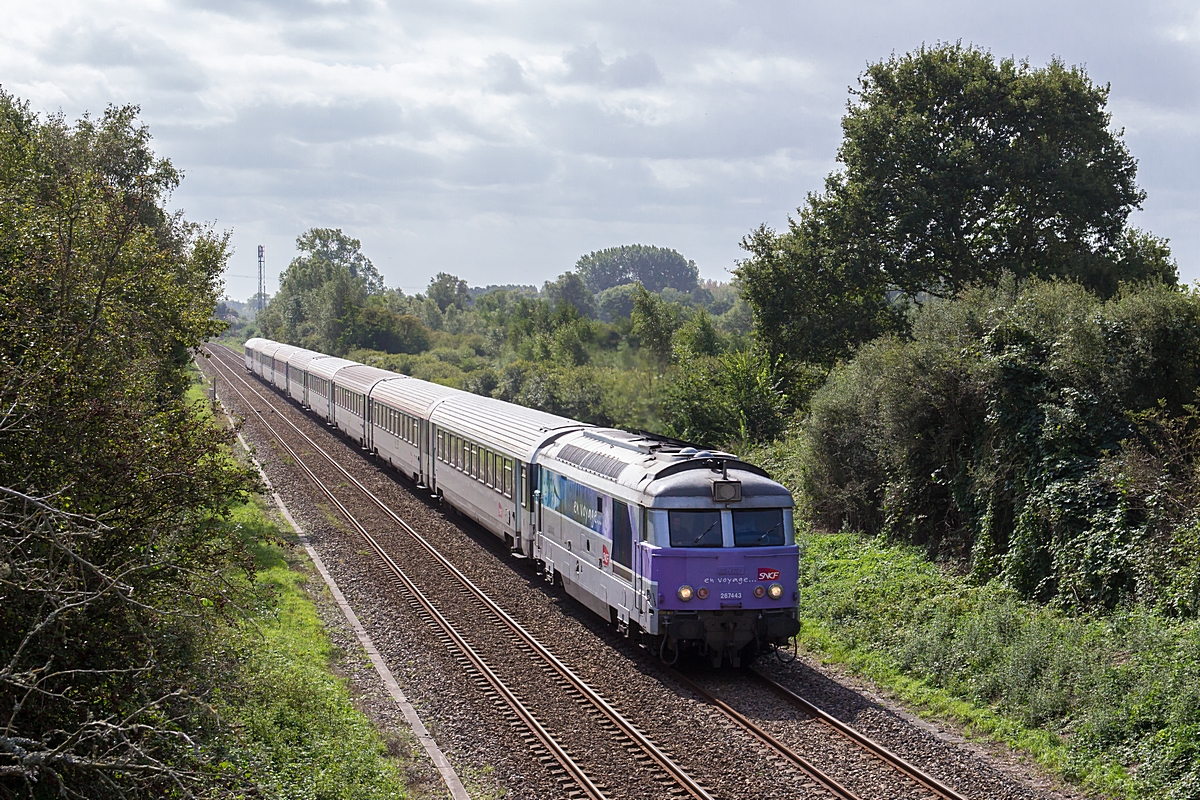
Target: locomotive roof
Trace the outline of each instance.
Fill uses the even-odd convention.
[[[338,385],[362,394],[368,394],[374,386],[382,381],[403,380],[410,380],[407,376],[370,366],[360,364],[356,362],[350,362],[350,365],[337,370],[335,380]]]
[[[374,399],[414,416],[427,417],[433,404],[447,397],[465,393],[460,390],[418,379],[411,379],[403,381],[390,381],[377,386],[371,394]]]
[[[542,444],[560,433],[591,426],[578,421],[494,399],[461,391],[442,400],[432,408],[430,418],[432,422],[455,431],[477,442],[490,445],[528,461]]]
[[[733,454],[717,450],[704,450],[662,437],[613,429],[589,428],[562,436],[545,449],[544,454],[547,458],[580,471],[605,478],[634,491],[658,499],[708,495],[712,479],[725,476],[742,481],[742,496],[748,500],[772,498],[769,502],[772,506],[792,506],[791,495],[785,487],[770,478],[765,471]]]

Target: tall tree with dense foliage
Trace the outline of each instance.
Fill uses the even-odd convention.
[[[639,284],[633,293],[632,332],[640,337],[642,344],[654,354],[664,368],[671,358],[674,334],[681,322],[679,309]]]
[[[575,270],[592,292],[597,294],[615,286],[639,282],[650,292],[658,292],[668,287],[684,292],[693,292],[698,286],[698,269],[694,263],[672,249],[636,244],[615,247],[593,252],[581,257],[576,263]]]
[[[452,274],[441,272],[430,282],[427,292],[428,297],[436,302],[442,312],[453,306],[462,311],[470,304],[471,300],[466,281]]]
[[[1121,281],[1156,280],[1174,284],[1177,272],[1164,242],[1127,226],[1127,218],[1145,197],[1135,184],[1136,165],[1105,110],[1109,88],[1095,85],[1083,70],[1055,60],[1040,69],[957,43],[921,49],[873,64],[863,74],[843,122],[844,139],[837,156],[841,166],[781,234],[762,228],[743,242],[750,255],[739,270],[746,298],[756,313],[762,337],[773,352],[825,363],[880,332],[880,310],[893,290],[918,300],[925,295],[947,296],[974,282],[993,282],[1006,272],[1019,277],[1070,278],[1102,296],[1112,296]]]
[[[563,305],[569,305],[575,308],[578,313],[584,316],[593,318],[597,316],[596,298],[579,275],[568,271],[559,276],[555,281],[547,281],[544,286],[544,293],[552,307],[556,309]]]
[[[229,437],[199,420],[199,412],[184,402],[188,363],[199,344],[223,327],[213,314],[228,253],[226,237],[166,210],[166,199],[181,178],[170,162],[156,157],[132,107],[111,108],[99,119],[40,118],[15,99],[0,91],[0,708],[0,797],[181,797],[206,771],[205,717],[194,641],[206,617],[230,600],[220,576],[241,550],[214,530],[213,521],[250,482],[224,454]]]
[[[341,353],[379,337],[390,338],[390,333],[380,333],[380,324],[384,329],[411,328],[409,321],[380,320],[378,314],[366,321],[360,320],[359,315],[369,299],[381,296],[385,292],[383,279],[370,260],[362,253],[360,241],[347,235],[340,229],[312,228],[297,237],[296,246],[300,253],[280,276],[280,289],[258,320],[262,333],[271,338],[329,353]]]

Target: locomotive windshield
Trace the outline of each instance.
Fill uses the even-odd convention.
[[[733,510],[734,544],[739,547],[768,546],[785,545],[784,516],[782,509],[757,509],[753,510]]]
[[[723,547],[723,540],[720,510],[701,510],[697,511],[687,510],[671,510],[669,514],[670,543],[672,547]]]

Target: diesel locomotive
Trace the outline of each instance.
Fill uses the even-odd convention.
[[[507,542],[515,557],[532,559],[546,579],[561,584],[572,597],[672,663],[685,648],[699,651],[716,665],[737,664],[771,647],[784,645],[797,631],[798,548],[793,541],[793,500],[788,491],[759,468],[727,452],[700,449],[660,437],[600,427],[261,338],[245,342],[245,368],[425,489]]]

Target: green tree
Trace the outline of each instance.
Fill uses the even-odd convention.
[[[357,346],[394,354],[402,353],[413,354],[421,352],[429,348],[430,342],[429,332],[416,317],[394,311],[381,302],[372,302],[377,298],[370,298],[365,306],[358,315],[354,339]]]
[[[714,356],[719,353],[721,345],[719,336],[706,309],[697,309],[679,328],[674,335],[675,351],[679,357],[686,357],[692,355]]]
[[[448,273],[440,272],[431,282],[426,292],[427,297],[435,301],[440,311],[445,312],[451,305],[462,311],[470,304],[470,297],[466,281]]]
[[[583,316],[593,318],[597,317],[596,299],[592,292],[578,274],[568,271],[559,276],[555,281],[544,284],[544,292],[552,307],[556,308],[563,304],[568,304],[574,307]]]
[[[245,551],[215,530],[214,522],[252,482],[224,453],[230,440],[184,401],[189,363],[202,342],[225,326],[213,316],[228,255],[227,237],[167,209],[167,199],[181,177],[169,161],[156,157],[134,107],[109,108],[102,117],[68,124],[61,115],[41,119],[6,93],[0,92],[0,702],[5,711],[0,733],[0,797],[167,797],[198,790],[214,747],[202,704],[212,677],[196,664],[199,631],[216,621],[207,607],[229,609],[245,599],[221,575]]]
[[[1119,136],[1109,129],[1108,88],[1094,85],[1081,67],[1069,68],[1056,58],[1039,70],[1007,58],[998,62],[986,51],[957,44],[926,48],[871,65],[860,79],[856,97],[843,121],[844,141],[838,156],[846,169],[827,191],[853,220],[855,241],[894,286],[913,296],[921,292],[945,295],[980,279],[995,281],[1006,270],[1017,276],[1070,277],[1107,297],[1122,279],[1175,278],[1171,263],[1156,259],[1141,265],[1149,274],[1117,270],[1115,261],[1123,250],[1126,219],[1145,197],[1135,184],[1136,163]]]
[[[299,235],[295,244],[300,253],[280,276],[280,289],[257,320],[263,336],[329,353],[344,353],[354,344],[358,312],[369,298],[384,293],[383,280],[371,262],[361,251],[361,242],[346,235],[339,229],[313,228]]]
[[[1145,196],[1134,183],[1136,165],[1117,132],[1109,130],[1108,87],[1095,86],[1083,70],[1055,60],[1040,69],[954,43],[927,48],[872,64],[862,76],[843,122],[844,140],[837,154],[843,169],[827,178],[824,193],[811,195],[785,233],[761,228],[742,242],[751,255],[738,270],[745,298],[755,312],[757,328],[773,354],[827,365],[892,326],[887,299],[897,291],[917,301],[928,295],[948,296],[977,281],[993,283],[1002,275],[1070,278],[1102,296],[1112,296],[1121,281],[1157,280],[1174,284],[1177,274],[1165,242],[1126,227],[1128,217]]]
[[[605,321],[614,322],[623,318],[628,318],[632,316],[634,306],[633,297],[639,284],[635,283],[628,283],[607,288],[597,296],[597,304],[600,312]]]
[[[744,300],[753,312],[755,334],[767,349],[769,356],[791,372],[804,363],[828,367],[858,345],[901,326],[903,306],[892,302],[878,273],[864,262],[841,257],[850,248],[849,235],[825,198],[813,198],[797,219],[789,219],[789,229],[780,235],[764,225],[743,239],[742,247],[751,255],[736,268]]]
[[[757,352],[729,352],[721,357],[694,356],[675,370],[662,400],[662,417],[669,435],[710,447],[727,447],[772,440],[784,430],[788,402],[766,356]]]
[[[593,252],[581,257],[576,263],[575,270],[593,293],[597,294],[618,285],[639,282],[651,292],[658,292],[668,287],[684,292],[692,292],[698,288],[698,270],[694,261],[688,260],[676,251],[672,249],[637,244],[615,247]]]
[[[384,282],[382,277],[369,259],[362,253],[360,240],[347,236],[341,229],[312,228],[297,237],[296,248],[302,254],[289,265],[288,272],[296,271],[290,278],[300,283],[299,289],[315,289],[329,280],[336,270],[345,269],[351,278],[361,284],[366,293],[374,295],[384,291]],[[281,288],[284,279],[281,275]]]
[[[678,308],[668,303],[639,284],[633,295],[634,305],[632,316],[632,330],[655,355],[661,364],[665,365],[670,359],[674,334],[679,325],[679,313]]]

